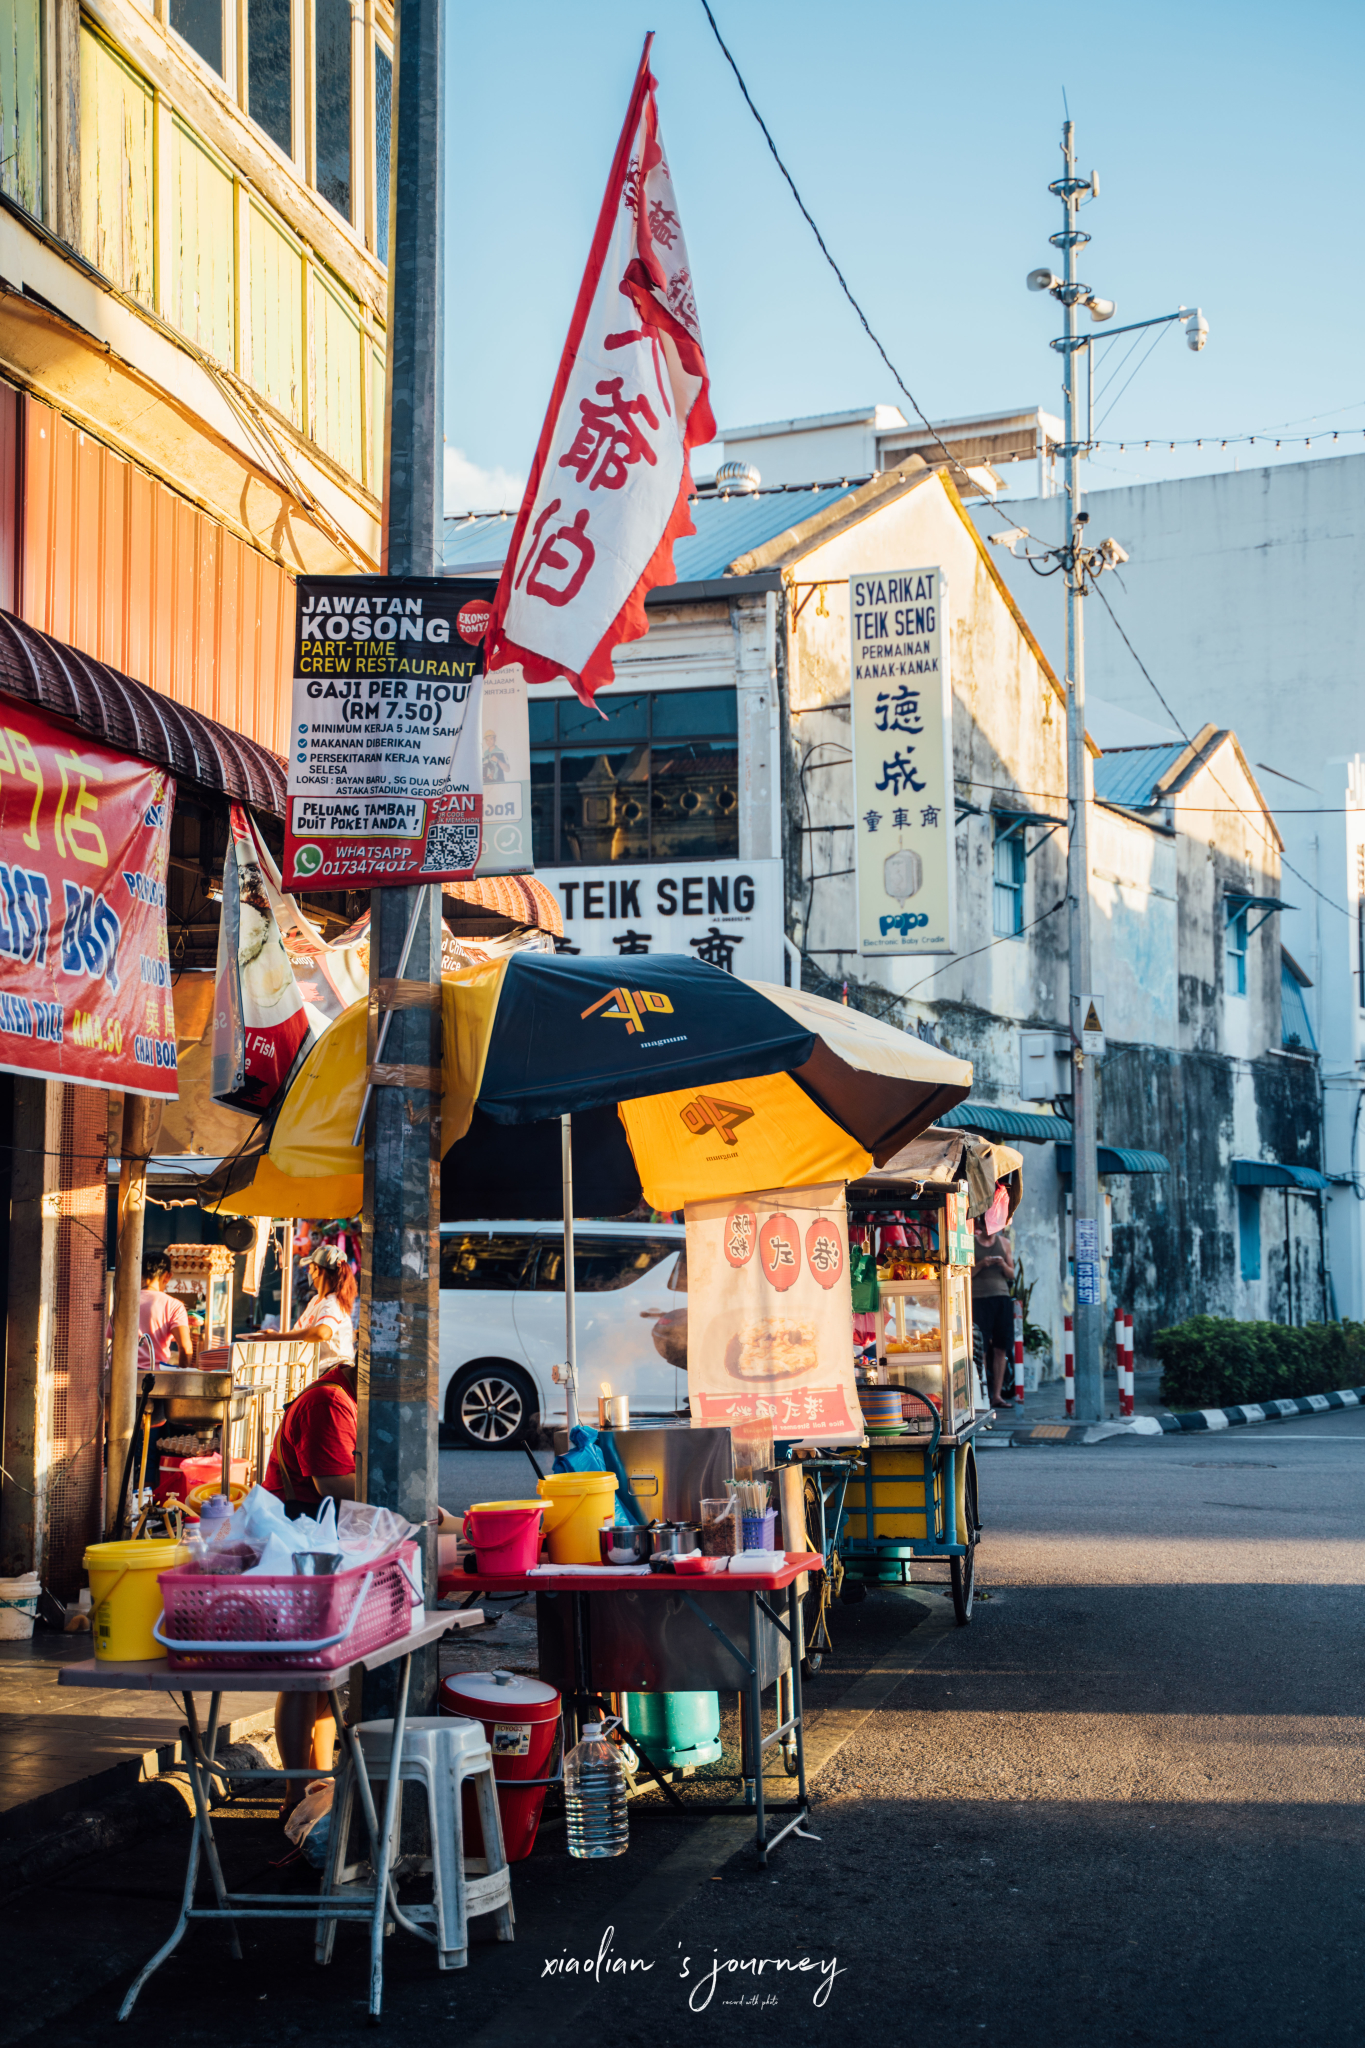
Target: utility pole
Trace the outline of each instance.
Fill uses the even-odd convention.
[[[361,1320],[359,1497],[424,1525],[436,1501],[441,1061],[441,890],[437,884],[372,889],[368,1061],[374,1063],[381,1018],[391,1018],[365,1118]],[[443,459],[443,175],[444,157],[442,0],[399,0],[395,21],[389,211],[388,333],[383,568],[391,576],[431,576],[440,573]],[[436,1681],[436,1654],[430,1649],[412,1658],[411,1711],[429,1712]],[[363,1708],[367,1716],[392,1712],[392,1667],[366,1677]],[[434,1604],[436,1556],[434,1532],[424,1532],[427,1604]]]
[[[1088,833],[1091,774],[1086,744],[1083,629],[1084,569],[1079,555],[1088,516],[1081,508],[1077,391],[1078,356],[1088,342],[1077,337],[1078,280],[1077,250],[1091,239],[1077,223],[1079,200],[1092,194],[1096,180],[1076,177],[1073,124],[1067,119],[1063,129],[1064,175],[1048,188],[1063,201],[1063,230],[1049,239],[1062,252],[1065,331],[1059,343],[1064,369],[1064,507],[1067,537],[1065,670],[1067,703],[1069,1019],[1072,1063],[1073,1153],[1075,1412],[1080,1421],[1103,1420],[1102,1311],[1100,1301],[1100,1194],[1097,1169],[1096,1060],[1083,1049],[1083,1006],[1093,988],[1090,939]]]
[[[1086,1048],[1086,1017],[1094,990],[1091,955],[1088,832],[1093,780],[1086,743],[1083,608],[1087,581],[1128,558],[1113,538],[1088,547],[1079,463],[1094,444],[1094,372],[1091,334],[1078,332],[1078,310],[1084,305],[1094,323],[1108,323],[1117,309],[1077,277],[1077,252],[1092,239],[1077,223],[1081,202],[1098,197],[1099,175],[1077,176],[1073,124],[1068,117],[1062,129],[1063,175],[1048,186],[1063,206],[1063,229],[1048,239],[1061,252],[1063,275],[1042,268],[1027,275],[1029,289],[1049,292],[1064,308],[1064,334],[1050,344],[1062,355],[1064,374],[1064,541],[1060,548],[1046,550],[1062,564],[1066,578],[1066,696],[1067,700],[1069,1019],[1072,1058],[1075,1414],[1082,1422],[1104,1420],[1103,1343],[1105,1312],[1100,1301],[1102,1206],[1097,1164],[1097,1056]],[[1107,330],[1108,337],[1179,321],[1185,325],[1187,347],[1198,353],[1205,345],[1209,328],[1200,310],[1181,307],[1171,314]],[[1086,353],[1086,421],[1082,430],[1078,370],[1081,353]],[[990,536],[1014,551],[1031,537],[1020,527],[1010,535]]]

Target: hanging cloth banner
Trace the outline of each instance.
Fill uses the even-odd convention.
[[[175,783],[163,770],[118,755],[51,724],[27,707],[7,699],[0,706],[0,1069],[165,1098],[177,1097],[176,1038],[166,924],[166,880]]]
[[[490,614],[486,584],[449,578],[350,577],[299,577],[284,869],[287,886],[333,890],[468,878],[479,862],[483,804],[482,645]]]
[[[862,1425],[853,1361],[851,1289],[845,1196],[842,1182],[685,1204],[688,1288],[688,1389],[694,1426],[725,1426],[750,1418],[769,1417],[776,1437],[823,1443],[862,1440]]]
[[[237,804],[231,805],[215,985],[212,1076],[213,1100],[261,1115],[278,1100],[298,1060],[344,1009],[366,996],[368,985],[368,918],[330,945],[283,887],[279,870],[246,811]]]
[[[674,582],[672,542],[695,531],[687,506],[692,486],[688,451],[713,439],[716,431],[688,255],[661,137],[649,58],[652,35],[646,43],[534,461],[493,606],[488,643],[488,673],[519,660],[530,684],[566,676],[585,705],[612,676],[613,648],[646,633],[645,596],[652,587]]]

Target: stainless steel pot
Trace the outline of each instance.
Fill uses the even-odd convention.
[[[604,1525],[600,1531],[600,1551],[603,1564],[623,1566],[647,1562],[653,1548],[653,1534],[649,1528]]]
[[[648,1533],[653,1538],[653,1555],[674,1556],[691,1553],[699,1547],[696,1527],[688,1523],[651,1523]]]

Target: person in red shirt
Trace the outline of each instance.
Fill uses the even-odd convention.
[[[289,1403],[280,1419],[263,1482],[266,1489],[285,1502],[294,1515],[315,1515],[326,1497],[348,1501],[356,1498],[356,1459],[358,1415],[354,1356],[346,1356]],[[322,1772],[331,1768],[335,1730],[328,1695],[320,1692],[288,1692],[276,1696],[275,1735],[284,1767]],[[345,1336],[351,1337],[349,1314],[357,1292],[354,1275],[332,1247],[323,1247],[332,1257],[309,1264],[317,1299],[335,1296],[346,1321]],[[288,1779],[280,1818],[285,1820],[304,1794],[306,1780]]]

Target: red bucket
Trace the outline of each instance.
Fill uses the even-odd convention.
[[[466,1540],[473,1544],[479,1570],[491,1576],[520,1574],[529,1571],[538,1561],[541,1538],[541,1522],[546,1506],[546,1501],[521,1499],[472,1505],[465,1513],[463,1527]]]
[[[438,1712],[481,1721],[492,1751],[505,1849],[509,1862],[527,1858],[534,1844],[547,1787],[517,1782],[547,1777],[560,1715],[560,1694],[542,1681],[501,1670],[452,1676],[443,1681],[438,1692]],[[463,1795],[463,1827],[467,1851],[474,1856],[484,1853],[472,1786],[466,1783]]]

